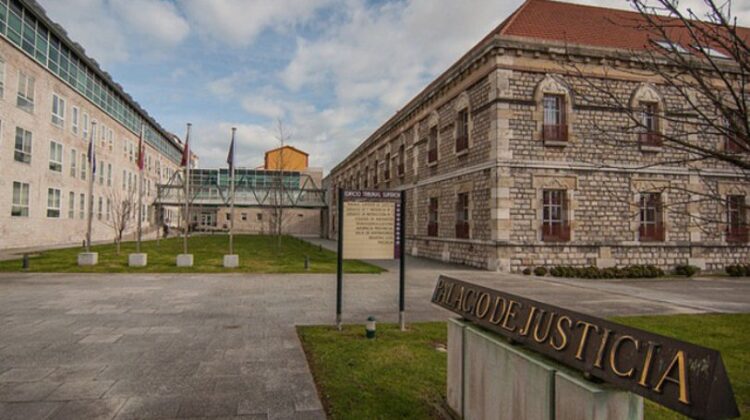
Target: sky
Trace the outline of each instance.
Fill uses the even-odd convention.
[[[331,169],[423,88],[523,3],[519,0],[77,0],[38,0],[52,19],[61,24],[75,41],[166,129],[184,138],[187,122],[192,123],[191,148],[200,156],[200,167],[224,167],[232,128],[237,127],[237,166],[252,167],[262,165],[264,151],[279,146],[279,120],[287,143],[310,153],[310,166]],[[750,1],[734,1],[733,12],[744,26],[750,25]],[[575,0],[581,3],[628,9],[626,0]],[[700,9],[701,0],[681,0],[682,6]]]

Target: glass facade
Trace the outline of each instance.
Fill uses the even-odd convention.
[[[267,188],[273,188],[278,181],[280,175],[280,171],[272,171],[252,169],[235,168],[235,188],[239,189],[248,188],[246,189],[256,188],[260,189]],[[228,169],[193,169],[191,172],[191,185],[196,186],[211,186],[228,187],[230,176]],[[292,171],[283,171],[283,180],[284,188],[293,189],[297,189],[301,188],[300,173]]]
[[[47,27],[45,23],[37,18],[34,12],[18,0],[0,0],[0,34],[70,86],[128,129],[135,135],[139,136],[141,124],[145,125],[145,138],[148,143],[175,163],[180,163],[181,151],[165,137],[133,106],[112,87],[112,82],[105,80],[96,73],[86,61],[81,53],[73,50]]]

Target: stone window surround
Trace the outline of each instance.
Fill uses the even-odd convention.
[[[654,85],[650,83],[641,83],[641,85],[634,90],[629,101],[629,106],[631,110],[639,110],[642,103],[655,103],[657,108],[656,119],[656,133],[662,135],[665,133],[665,124],[661,117],[664,113],[666,109],[665,103],[662,95],[658,91]],[[661,146],[640,145],[638,136],[643,132],[639,127],[633,135],[635,141],[639,146],[642,151],[646,151],[657,152],[662,150]],[[640,110],[637,114],[640,119]]]
[[[657,192],[661,194],[661,204],[663,209],[662,216],[662,222],[664,229],[664,241],[658,243],[667,243],[670,238],[670,232],[672,224],[669,215],[669,197],[670,181],[658,179],[634,179],[631,183],[631,194],[632,198],[630,206],[632,216],[631,217],[630,229],[633,236],[633,244],[649,245],[653,245],[653,242],[641,242],[639,237],[640,221],[640,212],[641,194],[647,192]]]
[[[474,233],[475,226],[473,214],[475,205],[475,200],[472,193],[474,192],[474,185],[473,181],[464,181],[456,184],[453,188],[453,204],[452,208],[453,220],[453,240],[464,241],[470,240],[475,236]],[[457,222],[456,217],[456,207],[458,203],[458,195],[464,193],[468,194],[468,223],[469,227],[468,238],[459,238],[455,237],[455,226]],[[440,205],[440,200],[438,202]]]
[[[473,121],[469,95],[467,92],[462,92],[458,97],[453,107],[455,114],[455,122],[453,125],[453,134],[454,142],[458,137],[458,120],[459,112],[466,110],[468,115],[467,140],[468,145],[466,149],[456,152],[454,143],[454,150],[457,156],[461,156],[467,154],[473,145],[472,137],[473,125]]]
[[[433,110],[426,119],[427,123],[426,145],[426,151],[425,162],[428,167],[436,166],[441,157],[440,149],[441,137],[440,132],[439,119],[439,115],[437,111]],[[430,132],[434,127],[436,131],[436,142],[437,156],[435,160],[431,162],[429,160],[429,155],[430,147],[429,140]]]
[[[575,123],[576,117],[573,111],[574,99],[569,88],[565,84],[557,75],[547,74],[537,85],[535,89],[533,98],[536,105],[531,118],[536,122],[536,128],[533,134],[535,141],[543,142],[547,146],[552,146],[563,147],[575,142],[576,138],[575,132],[572,129]],[[544,106],[543,99],[545,94],[562,96],[564,98],[565,114],[565,122],[568,134],[567,141],[544,141],[543,131],[544,129]]]
[[[750,185],[745,185],[741,183],[735,183],[723,182],[718,184],[718,191],[721,198],[725,200],[728,195],[744,195],[745,197],[746,213],[750,213]],[[728,221],[728,217],[726,209],[726,202],[722,201],[723,214],[721,217],[723,222],[720,228],[723,243],[728,243],[726,239],[726,228]],[[748,214],[746,214],[746,220],[748,220]]]
[[[535,196],[532,202],[532,209],[536,216],[532,225],[535,233],[536,242],[541,243],[549,243],[542,240],[543,200],[543,191],[547,189],[552,189],[565,190],[568,207],[566,210],[566,219],[570,227],[570,242],[575,241],[575,229],[577,225],[575,217],[575,211],[577,208],[577,200],[576,196],[577,186],[577,176],[573,175],[569,176],[543,175],[533,175],[532,182],[532,187],[535,192]]]

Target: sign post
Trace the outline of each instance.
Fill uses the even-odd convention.
[[[405,191],[364,191],[339,189],[337,193],[338,250],[336,320],[338,328],[341,329],[343,274],[343,259],[400,259],[399,266],[399,324],[401,329],[405,331]]]

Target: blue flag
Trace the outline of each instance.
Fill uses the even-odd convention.
[[[233,129],[232,136],[229,151],[227,158],[227,162],[229,166],[229,168],[230,174],[234,166],[235,139],[234,136],[234,131]]]
[[[92,135],[88,148],[88,161],[92,168],[92,173],[96,173],[96,165],[95,148],[94,144],[95,140],[95,136],[93,135]]]

